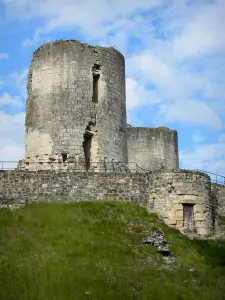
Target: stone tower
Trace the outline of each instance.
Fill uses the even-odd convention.
[[[133,127],[129,126],[127,129],[128,149],[128,159],[131,163],[133,161],[137,163],[137,165],[145,170],[153,171],[163,169],[179,169],[178,148],[178,136],[176,130],[170,130],[169,128],[162,126],[157,128],[139,127]]]
[[[29,71],[27,88],[28,94],[26,112],[25,157],[23,163],[27,169],[32,169],[32,163],[36,162],[35,168],[45,169],[60,162],[84,162],[88,170],[95,162],[106,161],[114,161],[127,162],[126,115],[125,76],[125,64],[123,54],[111,47],[90,46],[75,40],[59,40],[55,42],[46,43],[34,52],[32,61]]]

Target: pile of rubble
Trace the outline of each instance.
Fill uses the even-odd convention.
[[[165,241],[164,234],[161,230],[156,230],[148,237],[142,240],[142,243],[145,244],[149,244],[153,245],[156,249],[156,251],[164,255],[164,256],[168,256],[170,253],[169,244],[171,244],[171,242],[166,240]]]

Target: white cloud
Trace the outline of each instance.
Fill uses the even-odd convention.
[[[141,76],[139,81],[140,87],[135,89],[143,90],[143,86],[149,82],[154,83],[158,89],[157,95],[162,101],[188,99],[196,89],[202,90],[204,94],[215,98],[223,95],[217,91],[224,89],[218,87],[218,80],[213,80],[201,74],[196,74],[188,69],[184,70],[180,64],[181,60],[186,60],[191,55],[208,53],[217,49],[223,49],[224,37],[222,33],[224,26],[224,1],[219,1],[213,4],[208,4],[203,1],[196,1],[187,5],[185,1],[172,1],[171,5],[166,8],[162,6],[167,1],[159,0],[150,0],[130,1],[128,6],[126,1],[116,1],[96,0],[93,4],[89,0],[83,1],[66,0],[62,1],[49,0],[31,2],[27,0],[2,0],[6,5],[6,16],[10,19],[40,19],[42,25],[35,30],[34,37],[23,40],[23,46],[33,45],[55,30],[75,30],[85,36],[86,40],[91,39],[98,40],[103,44],[109,43],[126,52],[130,37],[138,37],[143,43],[145,50],[127,60],[128,77],[132,78],[135,73],[140,72]],[[149,10],[147,16],[137,13],[141,10]],[[130,101],[128,97],[128,109],[134,103],[143,101]],[[157,13],[153,13],[149,9],[156,7],[160,8]],[[219,104],[213,104],[217,109]],[[148,104],[152,103],[151,96]]]
[[[179,156],[181,163],[185,169],[196,169],[205,170],[214,173],[225,175],[225,163],[224,159],[225,155],[225,143],[215,143],[213,144],[202,144],[197,147],[193,149],[187,149],[180,151]]]
[[[84,36],[87,42],[94,40],[104,45],[109,44],[117,47],[126,54],[130,37],[137,37],[141,40],[144,50],[132,54],[126,62],[127,72],[127,97],[128,119],[139,125],[143,122],[134,113],[137,107],[157,104],[159,108],[159,113],[156,118],[159,125],[163,120],[205,125],[219,129],[223,126],[222,119],[225,111],[224,98],[225,81],[224,76],[224,60],[225,38],[224,32],[225,20],[225,0],[208,3],[198,0],[189,2],[182,0],[172,0],[170,5],[163,10],[161,4],[167,1],[153,0],[130,1],[128,6],[127,1],[85,0],[66,0],[62,1],[50,0],[41,1],[19,0],[0,0],[6,7],[6,16],[8,20],[18,20],[22,22],[36,19],[40,21],[40,25],[32,36],[23,41],[23,46],[35,45],[37,43],[45,41],[47,35],[51,37],[51,32],[60,31],[69,31]],[[202,143],[191,152],[181,150],[181,159],[188,168],[194,168],[215,170],[219,172],[224,165],[224,138],[222,134],[218,139],[218,143],[210,145]],[[12,76],[6,81],[21,86],[25,86],[25,79],[20,81],[18,76]],[[192,137],[196,143],[203,142],[203,136],[197,135]],[[195,95],[195,91],[200,91],[202,96],[198,99]],[[153,13],[148,10],[153,7],[157,7],[158,11]],[[142,9],[146,10],[145,16],[137,12]],[[154,85],[155,89],[146,88],[149,83]],[[218,59],[214,56],[218,53],[222,54]],[[26,78],[24,74],[20,73],[21,78]]]
[[[135,55],[128,59],[129,68],[129,72],[134,74],[146,85],[148,83],[153,83],[156,89],[155,98],[149,91],[149,97],[144,104],[151,104],[157,101],[159,104],[159,113],[155,119],[156,123],[164,118],[164,120],[171,122],[176,121],[183,123],[193,123],[205,125],[216,128],[222,128],[222,122],[220,117],[216,111],[208,103],[191,99],[194,92],[199,89],[204,90],[206,83],[200,77],[186,73],[180,69],[170,61],[165,60],[151,51],[145,51]],[[135,98],[134,93],[130,94],[128,89],[128,98]],[[140,93],[140,99],[132,102],[141,104],[142,102]],[[136,83],[135,89],[137,92],[139,88]],[[144,89],[144,84],[142,88]]]
[[[130,16],[134,11],[150,9],[157,6],[158,6],[164,2],[163,0],[143,0],[137,1],[131,0],[128,5],[127,1],[113,0],[115,1],[97,0],[93,2],[89,0],[66,0],[62,1],[48,0],[44,1],[14,0],[13,1],[7,0],[2,0],[6,7],[6,15],[9,20],[18,20],[23,21],[32,19],[41,18],[43,26],[38,27],[32,39],[26,39],[23,44],[28,45],[38,41],[41,37],[55,30],[65,30],[73,28],[79,29],[80,33],[84,34],[84,35],[101,39],[106,36],[106,33],[110,31],[112,26],[111,22],[113,22],[119,18],[123,18],[125,16]]]
[[[24,124],[25,120],[25,113],[23,112],[15,114],[7,114],[0,112],[0,140],[2,144],[4,138],[4,141],[9,141],[13,140],[17,142],[20,142],[25,130]]]
[[[209,126],[215,128],[222,128],[223,124],[218,115],[204,102],[193,100],[187,100],[166,104],[160,105],[160,111],[159,118],[163,117],[166,121],[177,121],[185,123],[199,124]]]
[[[0,161],[16,161],[20,159],[23,159],[24,155],[24,129],[25,113],[20,113],[12,115],[8,115],[0,112]]]
[[[204,141],[206,138],[207,137],[198,134],[194,134],[192,137],[194,142],[196,143],[200,143]]]
[[[3,85],[4,86],[5,83],[4,82],[0,77],[0,89]]]
[[[221,142],[225,142],[225,134],[220,134],[218,138],[218,142],[220,143]]]
[[[0,75],[0,88],[3,87],[7,88],[8,89],[17,89],[18,91],[19,96],[23,98],[26,98],[26,87],[28,75],[28,68],[24,68],[18,71],[15,71],[9,74],[4,76],[4,77]]]
[[[135,80],[132,78],[127,77],[126,82],[126,90],[127,104],[127,108],[128,110],[132,110],[140,106],[154,104],[160,101],[158,97],[159,97],[156,91],[148,91],[145,87],[145,86],[140,84]]]
[[[41,38],[43,44],[45,42],[50,42],[51,40],[51,38],[49,36],[41,37],[39,32],[37,30],[32,38],[26,38],[22,41],[21,45],[23,46],[21,47],[28,47],[37,45]]]
[[[151,51],[145,51],[129,58],[127,62],[130,66],[128,67],[130,72],[135,73],[139,72],[139,76],[141,76],[141,80],[146,83],[150,82],[154,84],[160,92],[161,100],[169,99],[170,100],[179,100],[182,96],[182,98],[187,97],[192,93],[194,89],[202,87],[202,80],[194,75],[190,75],[184,72],[180,69],[174,63],[163,58]]]
[[[199,55],[207,53],[212,53],[225,50],[225,37],[224,33],[225,13],[225,1],[221,0],[216,3],[211,3],[205,4],[199,7],[190,17],[188,21],[185,25],[182,33],[174,38],[173,43],[174,50],[176,55],[181,58],[186,57],[184,58],[190,57],[195,55]]]
[[[7,145],[3,145],[1,148],[0,146],[0,169],[13,169],[17,168],[18,164],[18,161],[24,158],[24,148],[23,146],[19,146],[16,144],[11,144]]]
[[[0,60],[3,59],[7,59],[9,57],[8,53],[3,52],[2,54],[0,51]]]
[[[24,97],[25,99],[26,95],[26,87],[28,75],[28,68],[24,68],[19,71],[12,72],[8,77],[7,80],[7,84],[9,85],[13,85],[13,87],[19,89],[20,91],[20,95]]]
[[[143,72],[145,76],[153,81],[157,86],[161,87],[165,87],[170,84],[173,79],[173,74],[171,68],[162,60],[153,53],[149,51],[144,51],[144,52],[137,55],[131,57],[128,61],[128,63],[134,64],[134,68],[138,69],[142,72]]]
[[[12,96],[6,92],[5,92],[1,95],[0,96],[0,108],[4,105],[8,105],[12,107],[23,107],[23,103],[20,97],[16,96]]]

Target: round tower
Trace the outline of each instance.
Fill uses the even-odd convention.
[[[176,130],[171,130],[167,127],[161,126],[157,128],[139,127],[134,127],[128,126],[127,130],[128,146],[128,158],[129,162],[135,161],[137,165],[145,170],[155,171],[161,169],[179,169],[178,150],[178,136]]]
[[[88,170],[95,163],[102,161],[114,161],[127,162],[126,117],[125,74],[125,64],[123,54],[111,47],[91,46],[75,40],[60,40],[58,41],[44,44],[34,52],[32,61],[29,71],[27,88],[28,94],[26,112],[25,157],[25,162],[30,168],[33,162],[37,162],[40,169],[59,162],[84,162]]]

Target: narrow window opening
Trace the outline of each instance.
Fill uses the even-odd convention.
[[[190,232],[194,231],[195,227],[194,229],[194,211],[193,209],[194,205],[192,204],[183,204],[183,226],[185,231],[190,231]]]
[[[63,162],[66,162],[68,158],[68,154],[66,153],[62,153],[62,158]]]
[[[93,74],[93,91],[92,98],[92,102],[97,103],[98,103],[98,84],[100,75],[98,74]]]
[[[101,69],[101,65],[97,63],[94,63],[94,65],[93,69],[96,70],[100,70]]]
[[[85,160],[86,170],[89,170],[91,165],[91,149],[92,137],[93,135],[85,133],[84,136],[84,140],[83,144],[84,154]]]

